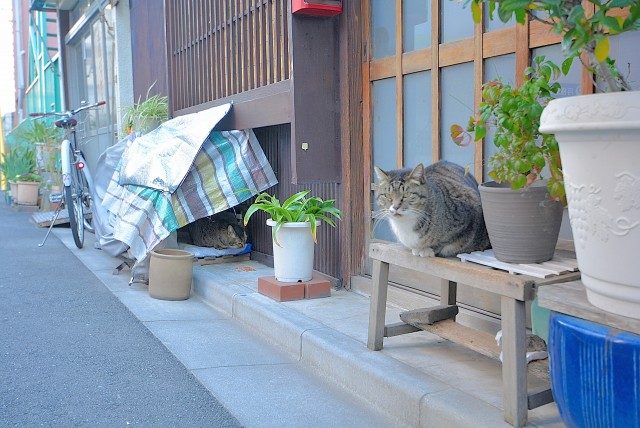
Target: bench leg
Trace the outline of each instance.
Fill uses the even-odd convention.
[[[503,357],[502,370],[505,420],[516,428],[526,425],[528,408],[527,383],[526,342],[525,317],[525,302],[502,296],[501,300],[502,322],[502,347]]]
[[[390,264],[373,259],[372,286],[370,302],[369,327],[367,347],[372,350],[381,350],[383,346],[383,338],[384,332],[387,294],[389,269]]]
[[[448,306],[455,306],[457,298],[457,282],[451,281],[445,279],[441,279],[441,293],[440,295],[441,305]],[[455,321],[455,316],[451,318]]]

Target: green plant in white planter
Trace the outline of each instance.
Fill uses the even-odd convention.
[[[253,214],[258,211],[266,212],[270,217],[266,224],[272,227],[274,259],[274,267],[276,279],[283,282],[297,282],[311,280],[313,271],[314,244],[317,240],[317,227],[323,222],[335,227],[334,219],[340,219],[341,213],[335,206],[335,200],[324,200],[318,197],[307,197],[309,190],[296,193],[281,203],[277,197],[264,193],[259,194],[244,216],[245,226]]]
[[[464,145],[484,138],[489,128],[495,129],[493,142],[499,150],[489,160],[491,168],[488,174],[494,181],[479,186],[485,221],[495,256],[502,261],[512,263],[535,263],[549,260],[553,257],[560,227],[565,196],[562,169],[557,143],[553,135],[541,135],[538,130],[541,113],[544,107],[560,89],[560,85],[550,81],[561,72],[556,65],[542,57],[537,57],[533,66],[526,69],[524,82],[518,88],[497,80],[486,83],[483,87],[482,98],[477,115],[470,118],[466,130],[459,125],[451,126],[451,136],[457,144]]]
[[[556,33],[562,35],[562,47],[567,58],[563,64],[563,70],[568,70],[572,62],[582,54],[588,59],[583,63],[596,77],[595,84],[606,93],[564,98],[551,101],[542,114],[540,131],[555,135],[560,147],[569,212],[578,262],[589,301],[599,308],[622,315],[640,319],[640,271],[637,267],[636,255],[640,253],[640,134],[640,91],[632,91],[630,83],[609,56],[610,36],[640,29],[640,2],[633,0],[589,1],[595,12],[587,13],[579,0],[565,1],[545,0],[537,1],[516,1],[472,0],[472,7],[477,11],[479,3],[488,3],[490,10],[497,6],[499,18],[504,21],[515,15],[518,22],[523,23],[527,16],[547,22]],[[549,18],[540,18],[534,11],[544,12]]]

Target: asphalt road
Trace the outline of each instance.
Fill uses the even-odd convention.
[[[131,424],[146,426],[196,426],[223,427],[240,426],[236,420],[185,368],[99,281],[53,234],[42,249],[37,247],[45,232],[29,223],[29,214],[15,212],[5,204],[3,196],[0,200],[0,426],[123,426]]]

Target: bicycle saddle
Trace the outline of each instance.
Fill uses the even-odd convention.
[[[59,128],[64,128],[66,129],[74,127],[77,125],[77,120],[73,118],[63,118],[65,119],[60,119],[54,122],[55,126]]]

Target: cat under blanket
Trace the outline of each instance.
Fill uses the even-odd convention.
[[[190,224],[188,228],[191,239],[194,245],[202,247],[213,247],[217,249],[236,248],[243,248],[247,241],[247,237],[245,229],[236,217],[234,212],[224,211],[208,217],[202,218]]]
[[[484,250],[491,247],[485,226],[477,183],[475,179],[460,166],[446,161],[440,161],[427,167],[420,164],[412,169],[384,171],[375,166],[378,183],[376,193],[377,202],[381,209],[381,216],[388,220],[395,235],[402,244],[412,250],[413,254],[423,257],[435,256],[450,257],[462,253]]]

